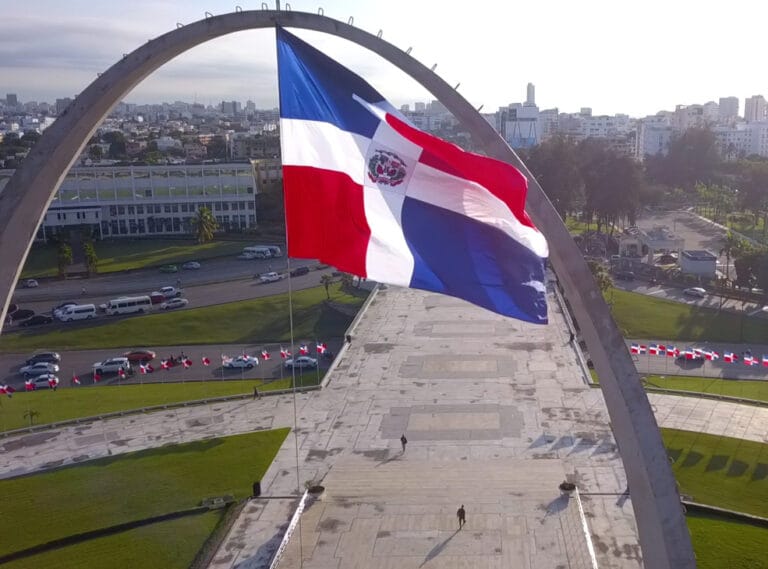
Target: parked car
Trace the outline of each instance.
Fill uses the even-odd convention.
[[[51,383],[58,385],[60,382],[59,378],[54,374],[50,373],[45,373],[34,378],[30,380],[35,389],[46,389],[51,388]]]
[[[33,377],[48,373],[57,373],[60,369],[57,364],[42,361],[38,361],[33,364],[22,366],[18,372],[26,378]]]
[[[31,365],[39,362],[56,363],[60,362],[61,358],[60,354],[56,352],[50,351],[52,352],[39,352],[34,354],[26,360],[25,365]]]
[[[117,373],[121,368],[126,372],[131,371],[131,364],[127,357],[113,357],[100,362],[93,363],[93,371],[98,374],[101,375],[105,373]]]
[[[258,275],[258,279],[260,283],[266,283],[275,282],[281,280],[282,276],[276,272],[269,272]]]
[[[40,285],[36,279],[27,279],[23,281],[22,282],[22,288],[36,288]]]
[[[313,368],[317,367],[317,359],[313,358],[309,356],[298,356],[300,357],[286,359],[284,363],[285,368],[296,368],[300,369],[309,368]]]
[[[223,367],[229,369],[250,369],[257,365],[258,365],[258,358],[246,355],[242,355],[235,358],[229,359],[224,361]]]
[[[20,326],[25,327],[40,325],[49,324],[54,321],[53,317],[48,315],[38,314],[20,323]]]
[[[705,289],[700,287],[690,287],[692,288],[687,288],[682,291],[684,295],[693,297],[702,298],[706,297],[707,293]]]
[[[19,309],[14,312],[11,316],[13,322],[18,322],[26,319],[31,317],[35,315],[35,313],[33,310],[25,309]]]
[[[168,264],[160,267],[159,271],[163,273],[177,273],[178,271],[178,266],[174,264]]]
[[[635,278],[635,274],[631,271],[620,271],[616,273],[616,280],[633,281]]]
[[[134,349],[124,353],[123,355],[129,362],[133,363],[137,362],[141,363],[150,361],[156,358],[156,354],[154,351],[147,349]]]
[[[188,300],[184,298],[174,298],[160,304],[160,308],[164,310],[168,310],[177,308],[181,308],[187,306]]]
[[[299,276],[301,276],[307,274],[310,272],[309,268],[306,266],[299,266],[290,271],[290,276],[294,277]]]
[[[195,261],[187,261],[189,262],[185,262],[182,266],[182,269],[187,270],[197,270],[201,268],[201,264],[199,262]]]

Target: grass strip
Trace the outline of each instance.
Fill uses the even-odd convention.
[[[697,559],[697,569],[764,569],[767,565],[764,553],[768,550],[768,530],[755,525],[716,515],[688,512],[687,521]]]
[[[4,529],[4,538],[0,543],[0,555],[71,535],[193,507],[208,497],[230,495],[241,498],[250,494],[253,482],[262,478],[290,430],[285,428],[172,445],[100,459],[81,464],[12,479],[0,480],[0,492],[3,496],[2,519],[15,521]],[[186,553],[187,564],[191,561],[218,519],[207,526],[208,533]],[[112,554],[121,558],[129,555],[121,550],[114,550]],[[134,564],[138,567],[163,566],[156,563]],[[133,547],[143,548],[149,545],[139,540]],[[164,540],[159,539],[156,546],[164,547]],[[106,566],[93,563],[89,567]]]
[[[35,350],[41,346],[55,346],[57,350],[121,348],[140,338],[142,345],[155,346],[277,342],[290,340],[289,302],[287,293],[255,299],[167,313],[133,317],[115,321],[105,318],[46,332],[29,330],[0,336],[0,350],[10,352]],[[293,324],[295,337],[306,339],[340,337],[353,318],[327,305],[325,288],[321,286],[293,292]],[[368,292],[362,289],[342,290],[338,282],[328,289],[334,303],[360,308]]]
[[[90,569],[96,567],[108,567],[112,569],[134,569],[138,567],[162,567],[166,569],[187,569],[194,558],[196,553],[216,526],[222,515],[222,511],[212,511],[205,514],[161,523],[91,540],[4,564],[3,567],[9,569],[19,569],[35,567],[65,567],[73,569]]]
[[[674,461],[672,466],[682,494],[690,496],[693,501],[768,518],[768,445],[746,440],[673,429],[661,429],[663,439],[669,455]]]
[[[95,241],[94,245],[98,259],[98,273],[106,273],[154,267],[165,264],[179,264],[191,260],[201,260],[239,254],[249,243],[245,241],[216,240],[203,244],[198,244],[194,240],[166,239],[118,239],[112,240]],[[22,278],[50,277],[58,275],[57,264],[57,247],[53,244],[33,246],[27,259],[22,274]]]
[[[691,341],[768,343],[768,327],[763,319],[745,317],[740,314],[660,299],[615,288],[606,293],[606,300],[612,302],[612,313],[624,336],[630,338],[662,338],[668,341]]]
[[[1,397],[0,402],[0,431],[4,431],[74,419],[94,416],[121,411],[128,411],[149,407],[233,395],[252,394],[255,386],[262,392],[291,388],[291,377],[267,382],[261,379],[213,381],[190,381],[183,383],[152,383],[124,385],[78,387],[64,389],[17,393],[11,398]],[[303,374],[297,374],[297,386],[304,387],[318,384],[316,371],[310,370]]]
[[[768,382],[761,380],[744,380],[726,379],[692,376],[670,376],[648,375],[646,379],[646,386],[659,388],[727,396],[768,402]]]

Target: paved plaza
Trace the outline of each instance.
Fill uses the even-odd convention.
[[[327,488],[318,500],[310,500],[279,567],[297,567],[301,550],[304,567],[479,567],[566,568],[593,567],[592,550],[599,568],[642,567],[631,501],[600,390],[587,388],[556,301],[551,297],[551,324],[539,327],[500,317],[455,299],[391,287],[378,292],[353,331],[353,338],[324,390],[303,394],[265,397],[130,416],[0,439],[0,478],[129,451],[277,427],[295,426],[262,482],[263,496],[248,502],[210,567],[265,568],[281,539],[307,481],[319,482]],[[661,426],[720,434],[764,442],[768,441],[768,409],[718,401],[653,394],[649,396]],[[564,478],[578,483],[581,498],[561,496],[557,486]],[[456,511],[464,503],[468,524],[458,533]],[[405,432],[409,442],[403,453],[399,438]]]

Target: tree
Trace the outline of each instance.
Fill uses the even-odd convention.
[[[613,287],[613,280],[605,266],[595,261],[588,261],[588,265],[592,273],[598,287],[603,294]]]
[[[580,199],[583,193],[583,182],[580,172],[576,145],[565,137],[557,136],[545,141],[531,150],[530,155],[526,163],[560,216],[564,219],[567,214],[574,210],[575,205]]]
[[[704,128],[690,128],[670,141],[667,155],[663,161],[662,178],[667,185],[681,187],[687,191],[692,191],[697,182],[707,183],[713,181],[721,161],[714,134],[711,130]]]
[[[27,409],[23,414],[24,418],[29,420],[30,427],[33,426],[35,418],[40,415],[39,411],[32,409]]]
[[[95,161],[100,161],[103,155],[102,148],[98,145],[93,145],[89,147],[88,153],[90,158]]]
[[[333,281],[331,275],[325,274],[321,276],[320,283],[324,286],[328,301],[329,300],[330,300],[329,288]]]
[[[347,289],[351,288],[353,284],[354,280],[354,276],[348,273],[342,273],[340,280],[342,288]]]
[[[64,278],[66,275],[66,268],[73,262],[73,256],[71,246],[65,242],[60,242],[58,249],[57,257],[58,269],[58,273],[59,277]]]
[[[730,280],[730,262],[732,257],[737,257],[748,248],[747,244],[739,237],[730,231],[728,231],[724,240],[723,245],[719,253],[719,256],[725,254],[726,258],[726,280]]]
[[[89,273],[98,273],[98,259],[93,242],[89,240],[83,243],[83,249],[85,254],[86,264],[87,269]]]
[[[192,221],[192,225],[195,236],[198,243],[202,244],[213,240],[215,233],[218,228],[218,224],[209,208],[205,207],[201,207]]]

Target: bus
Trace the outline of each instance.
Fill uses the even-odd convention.
[[[105,312],[109,315],[137,313],[142,313],[149,312],[151,308],[152,302],[149,296],[140,296],[136,297],[127,297],[110,300],[105,306]]]
[[[247,256],[254,259],[264,259],[273,257],[270,247],[264,246],[250,246],[243,249],[242,254],[244,257]]]

